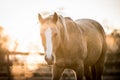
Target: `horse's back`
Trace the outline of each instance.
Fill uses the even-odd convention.
[[[103,47],[104,46],[106,46],[105,41],[105,33],[101,25],[97,22],[93,20],[89,19],[79,19],[81,20],[77,20],[76,22],[81,30],[82,30],[83,34],[86,39],[85,39],[87,43],[87,58],[85,60],[86,64],[91,65],[91,64],[95,64],[99,59],[102,53]]]
[[[101,34],[104,35],[105,35],[105,33],[103,27],[101,26],[102,25],[97,22],[97,21],[90,19],[80,19],[76,20],[76,23],[80,25],[82,27],[84,27],[82,28],[86,30],[87,27],[87,31],[89,29],[90,30],[94,29],[95,31],[95,28],[98,32],[99,30]]]

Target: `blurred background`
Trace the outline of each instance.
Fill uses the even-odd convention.
[[[66,0],[0,0],[0,80],[50,80],[51,76],[51,66],[47,66],[45,61],[44,58],[44,50],[41,43],[40,32],[40,25],[38,21],[38,16],[37,18],[38,13],[45,17],[56,12],[61,15],[70,17],[74,20],[84,18],[88,18],[93,19],[99,22],[104,27],[106,34],[106,40],[108,45],[108,49],[106,59],[104,76],[104,80],[120,80],[120,67],[119,69],[120,63],[120,58],[119,60],[120,54],[120,8],[120,1],[118,0]],[[72,71],[70,70],[66,70],[64,76],[63,80],[74,80],[74,75]]]

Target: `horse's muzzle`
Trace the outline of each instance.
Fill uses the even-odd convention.
[[[52,54],[51,58],[47,58],[47,56],[45,56],[45,59],[48,65],[53,65],[54,61],[54,56]]]

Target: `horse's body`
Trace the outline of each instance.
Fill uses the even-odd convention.
[[[41,15],[39,15],[39,19],[41,23],[41,35],[44,48],[46,52],[46,55],[48,52],[50,56],[51,53],[51,56],[47,57],[48,55],[46,56],[46,60],[48,64],[53,64],[53,80],[59,80],[62,73],[63,73],[64,69],[68,68],[73,69],[76,73],[77,80],[83,80],[83,77],[85,74],[86,80],[101,80],[101,76],[103,71],[103,67],[106,50],[106,46],[105,35],[104,31],[101,25],[95,21],[94,20],[86,19],[82,19],[74,21],[68,17],[64,18],[62,16],[58,16],[55,12],[55,14],[50,16],[45,19],[42,19]],[[48,47],[46,38],[48,38],[45,35],[46,33],[49,29],[47,28],[51,28],[50,29],[51,32],[48,34],[52,34],[51,37],[52,38],[51,41],[52,48],[50,54],[47,50],[50,46]],[[53,54],[53,58],[52,56]],[[50,49],[49,50],[50,52]],[[53,59],[54,58],[56,59]]]

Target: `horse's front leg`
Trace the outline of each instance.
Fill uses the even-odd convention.
[[[92,76],[91,67],[89,67],[86,63],[84,66],[84,72],[86,80],[93,80]]]
[[[74,70],[75,70],[76,74],[76,76],[77,80],[84,80],[84,65],[83,61],[80,61],[78,65],[76,66]]]
[[[60,80],[62,74],[64,70],[64,68],[62,67],[60,67],[55,64],[53,66],[52,79],[53,80]]]

